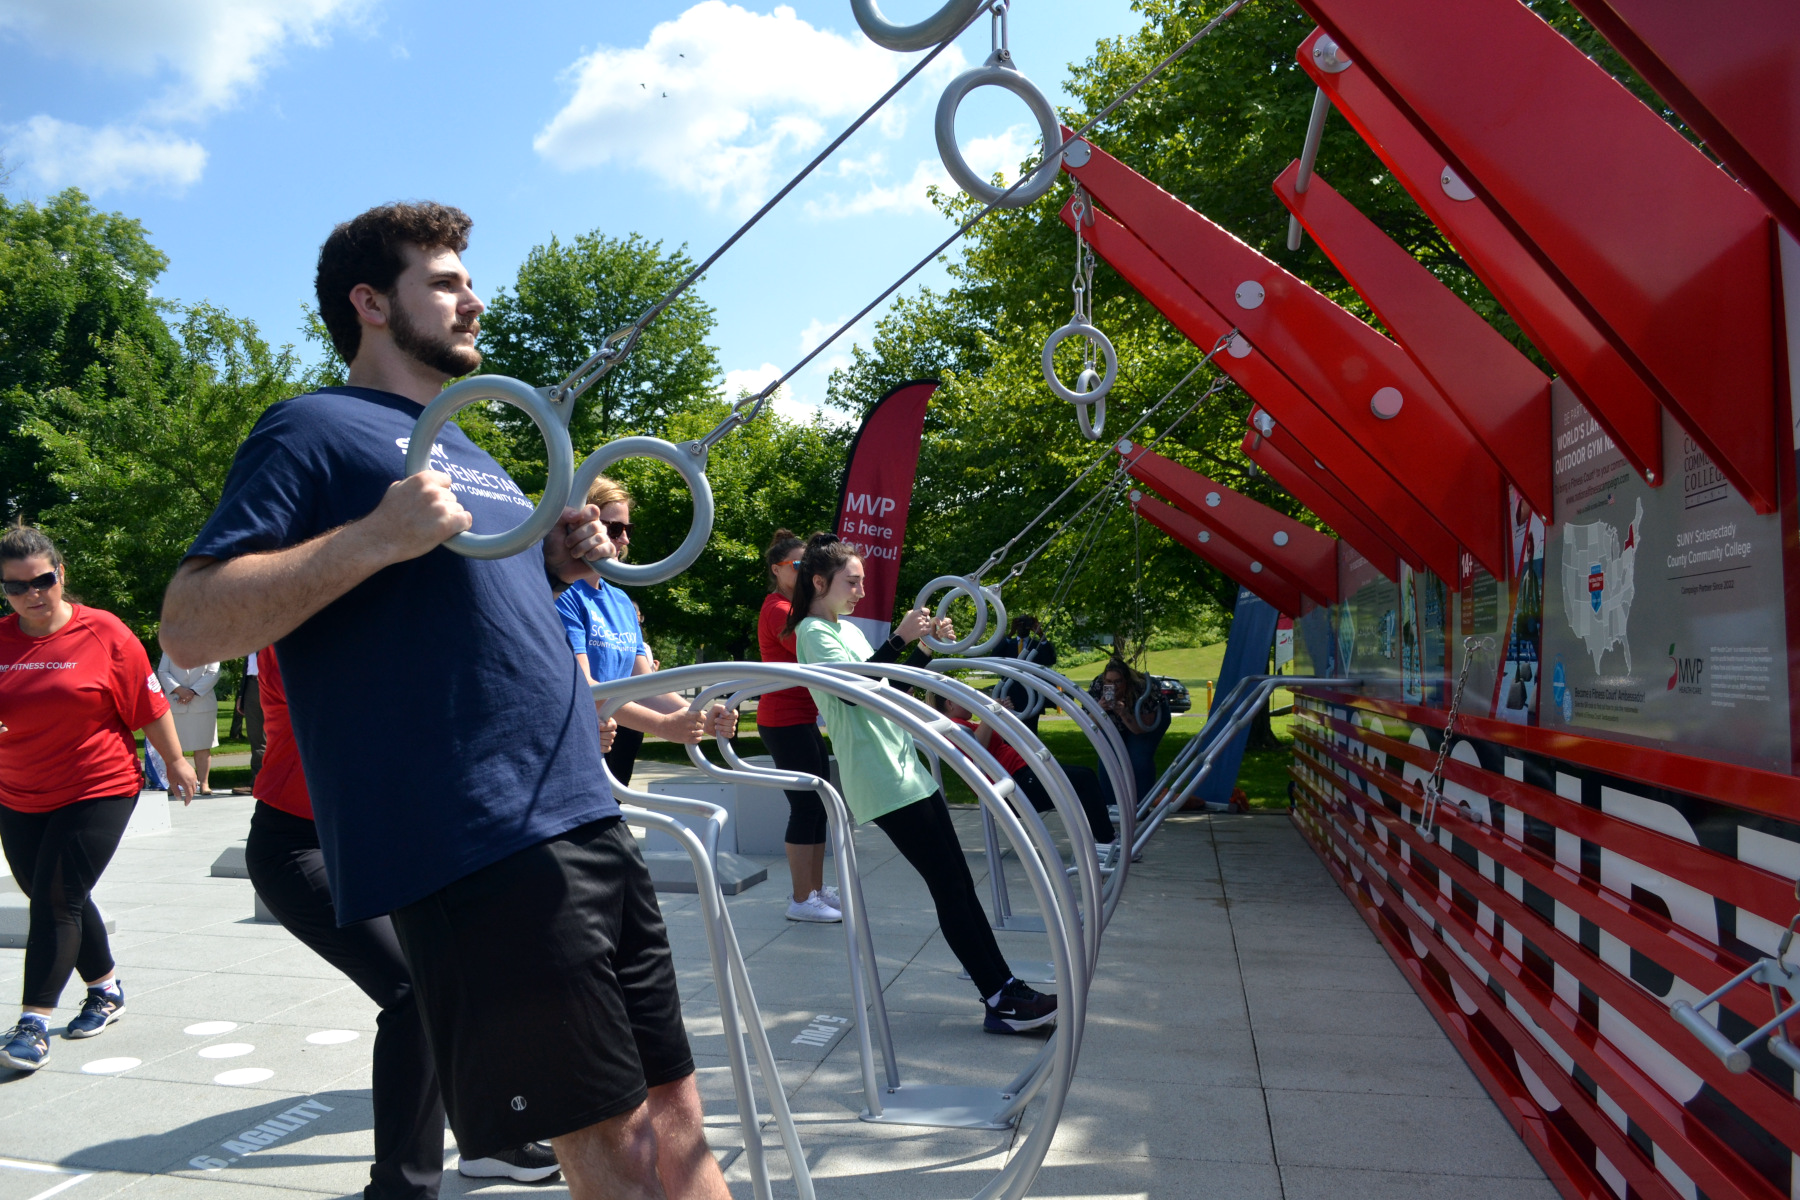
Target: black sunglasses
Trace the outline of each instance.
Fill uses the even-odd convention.
[[[58,581],[57,571],[53,570],[29,580],[16,580],[8,579],[0,582],[0,588],[6,595],[19,596],[33,590],[42,591],[53,587]]]
[[[629,537],[634,529],[633,523],[626,521],[604,521],[609,538],[616,539],[622,536]]]

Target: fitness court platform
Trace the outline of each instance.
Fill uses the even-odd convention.
[[[1174,816],[1137,866],[1103,942],[1075,1084],[1033,1196],[1374,1200],[1552,1200],[1555,1190],[1316,857],[1284,816]],[[171,831],[126,840],[95,894],[110,916],[129,1013],[100,1037],[74,1043],[53,1035],[50,1062],[34,1076],[0,1077],[0,1199],[265,1200],[361,1195],[371,1147],[369,1056],[377,1009],[357,989],[278,926],[255,923],[250,882],[208,875],[215,858],[246,835],[251,800],[214,798],[172,809]],[[864,1124],[842,930],[785,921],[785,865],[770,858],[771,880],[727,899],[821,1197],[972,1197],[1006,1161],[1016,1134]],[[1001,1085],[1029,1062],[1040,1042],[983,1034],[977,1000],[938,932],[923,882],[870,827],[856,839],[896,1045],[906,1081]],[[696,896],[663,894],[714,1145],[738,1197],[751,1196]],[[563,1184],[523,1185],[458,1177],[451,1138],[443,1195],[567,1194]],[[975,811],[954,813],[984,897],[986,865]],[[997,934],[1015,967],[1046,956],[1041,934]],[[0,994],[16,996],[23,951],[0,949]],[[778,1136],[764,1123],[777,1196],[792,1196]],[[643,764],[644,779],[667,778],[687,770]],[[1013,886],[1015,910],[1030,911],[1029,888]],[[52,1031],[76,1011],[65,1004]]]

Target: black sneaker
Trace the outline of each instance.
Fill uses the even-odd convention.
[[[1040,993],[1014,978],[1002,989],[998,1002],[985,1005],[984,1029],[990,1033],[1007,1034],[1017,1033],[1039,1028],[1056,1020],[1057,996]]]
[[[89,988],[84,1002],[79,1014],[68,1022],[64,1035],[67,1039],[79,1039],[95,1036],[102,1032],[107,1025],[118,1019],[125,1011],[122,987],[115,980],[116,994],[97,988]]]
[[[42,1021],[22,1018],[19,1023],[0,1036],[4,1043],[0,1048],[0,1064],[18,1071],[32,1072],[41,1067],[48,1057],[48,1025]]]
[[[517,1148],[499,1153],[494,1156],[474,1159],[461,1158],[458,1170],[461,1175],[472,1178],[507,1178],[518,1182],[531,1183],[552,1179],[559,1173],[560,1165],[550,1146],[543,1142],[531,1142]]]

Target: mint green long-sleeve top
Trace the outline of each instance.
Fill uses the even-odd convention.
[[[861,705],[852,705],[817,689],[808,689],[825,720],[833,751],[838,760],[844,799],[857,823],[863,823],[932,795],[938,789],[934,779],[919,758],[910,734],[898,725]],[[860,630],[848,621],[835,622],[808,616],[796,629],[797,658],[803,664],[858,663],[868,661],[874,653]]]

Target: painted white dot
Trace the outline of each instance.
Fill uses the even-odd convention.
[[[1242,359],[1248,356],[1252,350],[1251,344],[1240,334],[1233,334],[1227,345],[1227,352],[1232,358]]]
[[[1390,420],[1397,416],[1403,407],[1404,399],[1398,388],[1386,386],[1377,390],[1371,398],[1370,407],[1373,414],[1379,419]]]
[[[1215,491],[1207,493],[1205,500],[1208,507],[1218,507],[1221,502],[1221,498],[1220,493]]]
[[[1209,543],[1211,536],[1210,532],[1202,530],[1198,535],[1198,539],[1202,544]]]
[[[1440,176],[1440,185],[1446,196],[1453,200],[1461,202],[1476,199],[1472,190],[1449,165],[1445,165]]]
[[[90,1061],[81,1067],[83,1073],[98,1075],[118,1074],[130,1070],[142,1064],[140,1059],[129,1057],[114,1057]]]
[[[1265,300],[1265,290],[1261,284],[1253,280],[1248,280],[1239,284],[1234,295],[1237,305],[1247,310],[1258,308]]]
[[[1284,546],[1288,544],[1289,536],[1285,531],[1277,531],[1273,536],[1273,541],[1276,546]]]
[[[308,1035],[305,1040],[312,1045],[335,1045],[352,1041],[360,1037],[357,1031],[334,1029],[319,1031]]]
[[[189,1025],[184,1029],[184,1033],[192,1036],[205,1037],[215,1036],[232,1031],[238,1027],[235,1022],[225,1021],[207,1021]]]
[[[255,1046],[244,1043],[225,1043],[201,1048],[197,1053],[202,1057],[212,1059],[220,1059],[242,1056],[254,1052]]]
[[[262,1082],[273,1077],[274,1072],[266,1068],[256,1068],[246,1067],[226,1071],[214,1077],[213,1083],[229,1086],[240,1086]]]
[[[1263,567],[1261,563],[1254,560],[1251,564],[1251,569],[1252,573],[1261,573]]]

